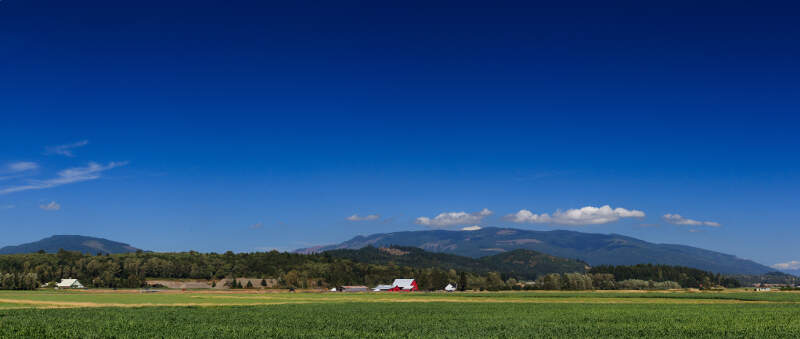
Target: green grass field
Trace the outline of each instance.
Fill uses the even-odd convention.
[[[781,338],[800,337],[800,293],[710,292],[706,293],[671,292],[543,292],[471,293],[416,293],[406,294],[384,293],[354,294],[332,293],[227,293],[186,292],[138,293],[134,291],[119,291],[111,293],[76,291],[42,291],[28,292],[0,291],[0,337],[33,337],[40,338],[71,337],[94,338],[106,337],[129,338],[156,337],[314,337],[318,338],[349,337],[363,338],[380,337],[426,338],[437,337],[487,337],[510,338],[545,337],[651,337],[710,338],[731,337],[754,338]]]

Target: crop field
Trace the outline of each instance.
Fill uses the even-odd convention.
[[[30,292],[0,291],[0,337],[62,338],[67,337],[95,338],[190,337],[273,337],[324,338],[347,337],[365,338],[382,337],[422,338],[483,337],[512,338],[545,337],[648,337],[709,338],[730,337],[753,338],[779,338],[800,337],[800,293],[784,292],[758,293],[748,292],[537,292],[435,293],[287,293],[196,291],[166,291],[155,293],[140,293],[136,291],[101,291],[34,291]]]

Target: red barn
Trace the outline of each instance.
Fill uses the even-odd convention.
[[[403,292],[418,291],[418,286],[415,279],[395,279],[392,285],[392,288],[388,291],[399,292]]]

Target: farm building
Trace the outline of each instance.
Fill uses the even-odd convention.
[[[395,279],[392,284],[392,288],[388,291],[398,292],[399,291],[418,291],[418,286],[415,279]]]
[[[56,288],[63,289],[81,289],[86,288],[76,279],[63,279],[58,283],[56,284]]]
[[[391,285],[377,285],[374,289],[373,287],[373,291],[378,292],[383,291],[387,291],[391,290],[393,286]]]
[[[341,286],[342,287],[338,291],[345,292],[366,292],[370,289],[366,286]]]
[[[451,292],[456,291],[456,286],[452,285],[453,284],[449,284],[443,288],[445,289],[444,290],[448,292]]]

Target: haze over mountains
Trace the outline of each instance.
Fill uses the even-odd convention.
[[[558,257],[580,259],[592,265],[632,265],[646,263],[685,266],[718,273],[731,274],[762,274],[776,270],[772,268],[731,255],[684,245],[666,244],[655,244],[634,238],[616,234],[596,234],[562,230],[548,231],[537,231],[505,228],[488,227],[471,231],[459,231],[437,230],[398,232],[358,236],[339,244],[300,249],[296,252],[305,253],[319,252],[337,249],[357,249],[367,246],[379,247],[392,245],[417,247],[430,251],[461,255],[475,258],[520,249],[528,249]]]
[[[135,252],[140,249],[133,247],[128,244],[100,238],[76,235],[54,235],[34,242],[0,248],[0,254],[15,254],[32,253],[42,250],[48,253],[55,253],[62,249],[69,251],[79,251],[83,253],[96,254],[96,253],[111,254]]]

